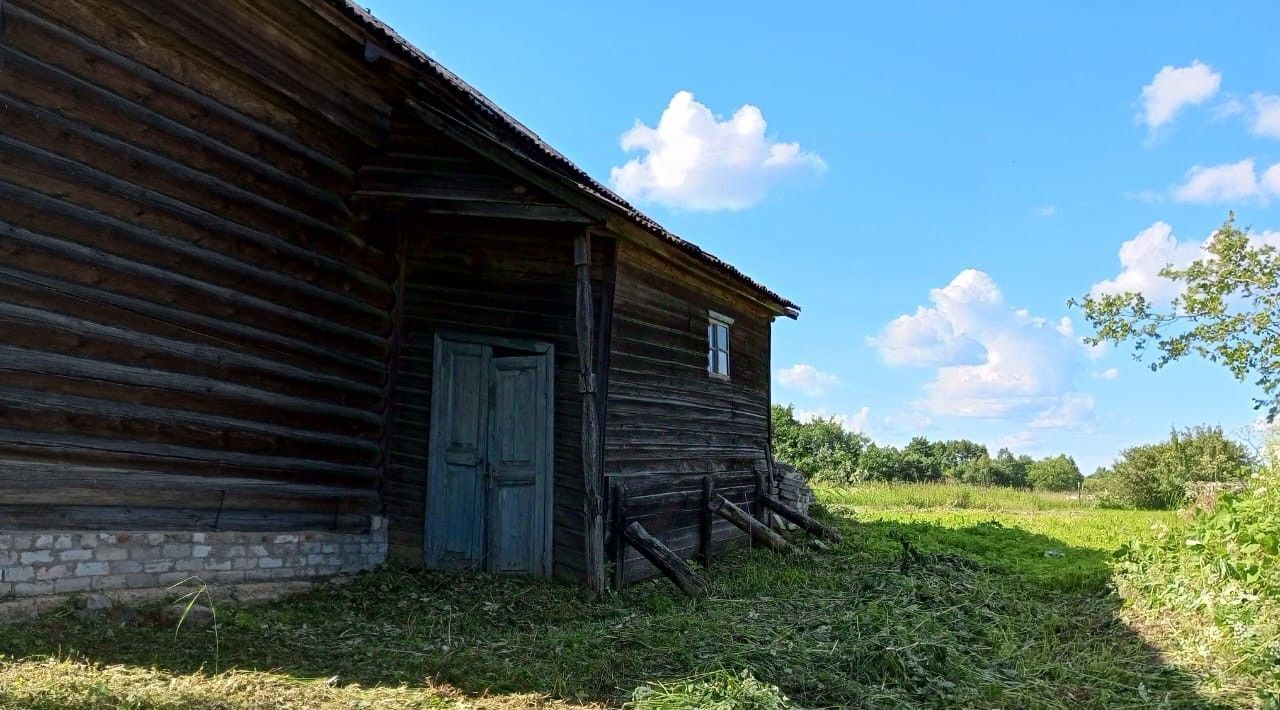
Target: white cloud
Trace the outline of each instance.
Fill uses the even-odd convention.
[[[833,374],[822,371],[811,365],[805,364],[796,364],[789,368],[778,370],[776,374],[777,379],[783,386],[796,389],[810,396],[819,396],[825,393],[838,383],[838,378]]]
[[[1087,429],[1092,427],[1094,423],[1094,415],[1095,401],[1094,397],[1088,394],[1079,392],[1067,392],[1054,405],[1042,412],[1032,420],[1029,426],[1033,428],[1054,428]]]
[[[1180,241],[1167,222],[1158,221],[1121,245],[1119,255],[1122,271],[1114,278],[1101,281],[1092,286],[1091,295],[1115,294],[1129,292],[1141,293],[1149,300],[1160,304],[1167,303],[1182,292],[1181,285],[1158,275],[1167,266],[1183,270],[1197,259],[1210,256],[1203,248],[1213,234],[1200,241]],[[1280,249],[1280,231],[1265,230],[1248,234],[1253,245],[1269,245]],[[1268,176],[1275,175],[1280,182],[1280,172],[1274,165]]]
[[[1208,167],[1196,165],[1187,171],[1185,183],[1173,189],[1173,196],[1176,201],[1202,203],[1229,202],[1253,198],[1259,195],[1259,185],[1255,172],[1253,159],[1246,159],[1239,162]]]
[[[1221,84],[1221,74],[1197,60],[1190,65],[1185,67],[1164,66],[1142,90],[1143,114],[1139,117],[1153,131],[1170,122],[1183,107],[1203,103],[1217,93]]]
[[[1261,188],[1266,192],[1280,197],[1280,162],[1269,167],[1262,175],[1260,179]]]
[[[1093,374],[1093,378],[1101,380],[1114,380],[1118,379],[1119,375],[1118,369],[1114,367],[1111,367],[1104,370],[1098,371]]]
[[[1013,452],[1023,452],[1032,448],[1038,443],[1038,439],[1032,431],[1024,430],[997,439],[995,449],[1007,449]]]
[[[862,433],[866,431],[870,415],[870,408],[865,406],[852,415],[828,412],[827,408],[821,407],[814,410],[795,410],[794,415],[798,421],[807,422],[818,420],[834,420],[843,427],[846,431]]]
[[[1183,268],[1202,255],[1200,242],[1182,242],[1177,239],[1169,223],[1158,221],[1121,245],[1118,256],[1123,270],[1115,278],[1102,281],[1092,287],[1091,294],[1095,296],[1128,292],[1143,293],[1148,299],[1158,302],[1167,302],[1177,295],[1179,288],[1176,284],[1160,276],[1160,272],[1167,266]]]
[[[1036,207],[1032,211],[1033,215],[1039,217],[1047,218],[1055,215],[1057,212],[1056,206],[1050,205]]]
[[[654,129],[640,122],[621,136],[621,147],[626,151],[643,151],[643,155],[611,169],[611,183],[620,193],[630,198],[693,210],[739,210],[748,208],[759,202],[774,183],[792,174],[822,172],[826,166],[818,154],[802,150],[798,143],[777,142],[766,135],[767,124],[760,109],[750,104],[743,105],[728,120],[721,120],[706,106],[696,101],[692,92],[680,91],[674,95]]]
[[[929,415],[994,418],[1039,418],[1067,405],[1065,398],[1075,394],[1071,380],[1080,368],[1084,350],[1068,319],[1053,323],[1007,305],[998,286],[985,272],[969,269],[958,274],[949,285],[929,292],[933,307],[919,307],[914,314],[898,317],[871,341],[888,364],[897,365],[937,366],[934,378],[925,388],[926,397],[916,405]]]
[[[1280,138],[1280,95],[1267,95],[1256,93],[1251,96],[1253,110],[1252,115],[1253,122],[1251,128],[1252,133],[1259,136],[1275,138]]]

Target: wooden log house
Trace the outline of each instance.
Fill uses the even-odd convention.
[[[610,564],[621,581],[650,576],[654,568],[626,545],[608,545],[617,508],[683,559],[748,540],[727,520],[706,521],[706,487],[742,509],[761,512],[761,475],[768,471],[771,324],[777,316],[797,317],[798,307],[645,217],[454,75],[348,0],[219,0],[0,0],[0,546],[29,532],[65,535],[70,547],[123,545],[121,532],[165,531],[294,545],[335,536],[407,564],[557,577],[601,589]],[[23,587],[23,562],[0,570],[0,594],[155,584],[141,569],[111,561],[72,585]],[[246,577],[216,547],[190,569],[235,581]],[[305,549],[272,578],[331,572],[350,560],[307,561]]]

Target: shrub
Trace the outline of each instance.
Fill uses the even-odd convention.
[[[1090,487],[1095,489],[1102,504],[1111,507],[1147,509],[1171,509],[1185,504],[1188,483],[1202,481],[1217,482],[1244,480],[1255,467],[1253,459],[1242,445],[1226,437],[1221,428],[1202,426],[1172,432],[1168,441],[1131,448],[1123,451],[1111,469],[1100,472]]]
[[[1082,476],[1074,459],[1064,454],[1056,457],[1050,457],[1031,463],[1028,468],[1027,475],[1028,482],[1035,490],[1060,491],[1076,490],[1082,480]]]

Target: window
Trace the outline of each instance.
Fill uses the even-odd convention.
[[[733,319],[710,310],[708,316],[708,370],[710,377],[727,380],[730,374],[729,351],[730,338],[729,334]]]

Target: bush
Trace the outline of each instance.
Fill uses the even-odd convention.
[[[1122,452],[1112,468],[1100,471],[1089,487],[1097,492],[1100,503],[1109,507],[1148,509],[1170,509],[1182,506],[1185,502],[1189,483],[1236,481],[1246,479],[1255,467],[1253,459],[1242,445],[1226,437],[1221,428],[1201,426],[1172,432],[1168,441],[1130,448]]]
[[[1056,457],[1050,457],[1031,463],[1027,472],[1028,483],[1036,490],[1057,491],[1067,491],[1076,490],[1082,480],[1082,476],[1074,459],[1064,454]]]

